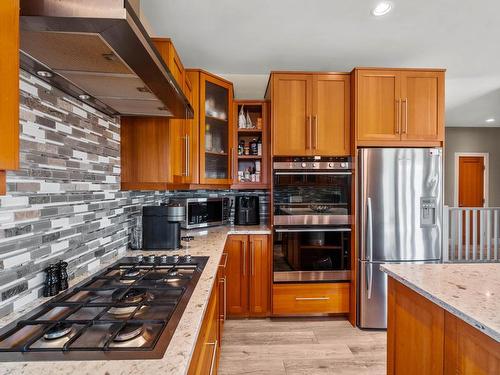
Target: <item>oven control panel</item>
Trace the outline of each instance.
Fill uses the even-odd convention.
[[[353,167],[352,157],[323,157],[315,156],[313,157],[275,157],[273,161],[273,169],[278,170],[351,170]]]

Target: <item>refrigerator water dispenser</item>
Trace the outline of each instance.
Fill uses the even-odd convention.
[[[420,224],[421,228],[430,227],[435,227],[437,223],[437,212],[436,214],[437,206],[437,198],[420,198]]]

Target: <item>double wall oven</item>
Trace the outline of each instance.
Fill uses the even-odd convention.
[[[282,157],[273,159],[273,222],[274,226],[273,247],[273,277],[275,283],[350,280],[351,223],[352,219],[351,210],[352,160],[348,157],[293,157],[287,158]]]

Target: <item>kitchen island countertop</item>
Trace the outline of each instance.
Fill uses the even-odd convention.
[[[184,312],[167,349],[162,359],[134,360],[120,361],[116,360],[102,361],[77,361],[19,362],[4,362],[0,364],[0,374],[5,375],[64,375],[68,374],[81,375],[85,374],[94,375],[139,375],[146,374],[183,375],[187,373],[213,285],[225,244],[227,236],[231,234],[271,234],[270,228],[263,226],[255,226],[237,227],[220,227],[189,231],[195,238],[190,244],[189,253],[195,256],[209,256],[209,259]],[[86,278],[108,266],[120,258],[127,256],[135,256],[139,254],[164,254],[164,251],[135,251],[127,250],[116,257],[94,269],[89,273],[80,276],[70,281],[70,288]],[[19,310],[0,319],[0,328],[17,319],[36,307],[48,301],[51,298],[41,298]]]
[[[396,280],[482,332],[500,343],[500,264],[489,263],[477,264],[386,264],[381,266],[381,270],[385,272]]]

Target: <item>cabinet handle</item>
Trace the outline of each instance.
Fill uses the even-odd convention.
[[[221,266],[225,269],[227,268],[228,256],[228,254],[227,253],[223,253],[224,261],[223,265]]]
[[[243,276],[247,275],[246,274],[246,242],[242,242],[243,246]]]
[[[251,275],[254,276],[255,274],[255,272],[254,267],[255,269],[254,262],[254,245],[253,241],[250,241],[250,257],[251,271]]]
[[[227,281],[226,277],[223,277],[222,279],[224,286],[224,314],[223,318],[225,322],[227,315]]]
[[[310,147],[310,124],[311,120],[310,116],[306,116],[306,124],[305,128],[306,132],[306,149],[309,149]]]
[[[214,346],[214,351],[213,351],[211,363],[210,368],[210,373],[208,374],[212,375],[214,370],[214,368],[216,361],[217,348],[218,344],[218,340],[216,338],[215,342],[211,343],[207,343],[206,345]]]
[[[188,135],[187,134],[185,138],[186,140],[186,177],[190,176],[190,136]]]
[[[314,133],[313,140],[314,144],[313,145],[313,149],[315,149],[317,148],[318,138],[318,116],[317,114],[313,116],[314,118],[314,128],[313,126]]]
[[[406,98],[402,101],[405,103],[405,121],[403,133],[406,134],[408,133],[408,98]]]
[[[231,177],[233,178],[238,175],[235,167],[236,162],[235,151],[235,147],[231,148],[231,159],[230,163],[231,167]]]
[[[330,297],[296,297],[295,300],[298,301],[319,301],[330,300]]]
[[[396,102],[397,115],[396,118],[396,128],[395,130],[396,134],[400,134],[401,124],[401,99],[397,99]]]

